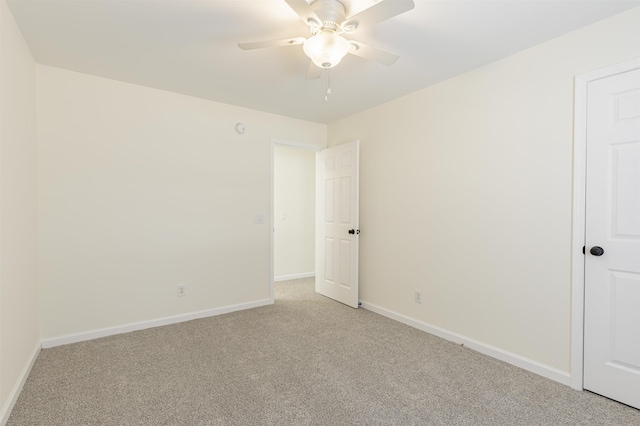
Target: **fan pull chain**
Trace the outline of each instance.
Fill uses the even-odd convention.
[[[331,84],[330,75],[330,68],[326,68],[327,74],[326,85],[327,89],[326,90],[325,101],[328,102],[328,96],[332,93],[330,85]]]

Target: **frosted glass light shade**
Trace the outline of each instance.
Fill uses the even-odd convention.
[[[323,68],[330,68],[336,66],[347,53],[349,49],[349,42],[339,35],[331,33],[320,33],[306,40],[303,46],[304,53],[313,61],[316,66]]]

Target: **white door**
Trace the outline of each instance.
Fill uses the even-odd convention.
[[[359,140],[327,149],[316,153],[316,267],[316,288],[317,292],[354,308],[358,308],[358,283],[359,221]]]
[[[631,71],[588,82],[587,90],[586,237],[585,264],[584,379],[584,388],[640,409],[640,69]]]

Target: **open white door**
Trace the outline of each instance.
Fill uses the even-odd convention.
[[[316,154],[316,284],[316,292],[357,309],[358,302],[359,206],[359,140],[349,143],[326,149]]]
[[[584,388],[640,409],[640,68],[589,82],[587,88],[587,101],[586,226],[584,322]]]

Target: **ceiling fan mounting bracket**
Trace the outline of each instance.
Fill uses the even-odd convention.
[[[347,33],[355,31],[358,27],[358,22],[356,21],[351,21],[342,25],[342,30]]]
[[[306,23],[310,28],[312,31],[316,30],[322,26],[322,25],[319,21],[314,18],[308,18]]]

